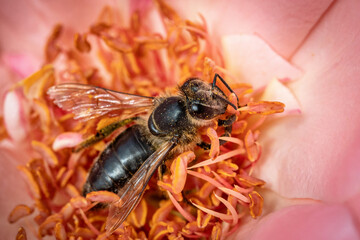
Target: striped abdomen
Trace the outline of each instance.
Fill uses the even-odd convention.
[[[114,139],[101,154],[90,170],[88,177],[83,189],[83,193],[84,197],[88,193],[94,191],[105,190],[117,193],[119,188],[123,187],[131,177],[140,167],[143,162],[155,151],[151,145],[144,138],[141,133],[139,125],[134,125],[127,129]]]

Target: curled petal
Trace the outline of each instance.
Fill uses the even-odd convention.
[[[28,131],[28,127],[27,123],[28,119],[28,114],[26,109],[28,109],[25,105],[25,103],[20,94],[14,91],[9,91],[6,95],[4,101],[4,123],[6,127],[7,132],[14,141],[18,142],[22,141],[27,137]]]
[[[75,147],[80,143],[82,142],[82,134],[75,132],[66,132],[62,133],[56,137],[52,145],[52,149],[55,151],[57,151],[66,148],[70,148]]]

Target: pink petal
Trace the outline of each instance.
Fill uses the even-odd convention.
[[[360,97],[360,86],[359,82],[360,70],[360,45],[358,41],[360,37],[360,14],[360,2],[349,0],[336,2],[294,57],[293,62],[304,70],[304,77],[290,86],[295,95],[300,101],[303,111],[301,116],[294,118],[287,118],[275,123],[269,128],[263,131],[264,135],[260,139],[265,147],[261,168],[257,175],[267,182],[267,186],[286,197],[309,197],[317,199],[333,201],[343,201],[347,199],[360,189],[360,150],[359,146],[360,138],[360,113],[359,109]]]
[[[226,61],[226,68],[239,79],[239,81],[250,83],[256,88],[264,86],[274,78],[288,78],[295,80],[301,77],[302,73],[300,70],[293,66],[275,52],[260,38],[254,35],[230,35],[222,38],[223,53]]]
[[[311,30],[317,23],[322,16],[332,5],[333,0],[324,0],[314,1],[310,0],[296,1],[279,0],[271,1],[254,0],[250,1],[246,0],[216,1],[210,1],[206,0],[200,1],[181,1],[172,1],[171,5],[176,7],[184,16],[193,20],[197,19],[200,12],[206,19],[208,23],[210,32],[220,36],[227,34],[251,34],[255,33],[265,39],[281,55],[288,59],[293,53],[306,38]]]
[[[5,95],[4,106],[4,121],[6,128],[7,132],[14,141],[19,142],[23,141],[27,137],[28,131],[27,121],[28,115],[25,104],[24,100],[19,93],[14,91],[10,91]]]
[[[76,146],[83,140],[82,135],[82,134],[74,132],[64,132],[56,137],[53,143],[52,148],[55,151],[57,151],[64,148],[71,148]]]
[[[15,146],[15,149],[8,150],[10,143],[5,144],[4,139],[0,144],[0,176],[5,176],[0,183],[0,188],[3,192],[3,194],[0,194],[0,228],[1,238],[6,239],[14,239],[16,233],[20,226],[27,226],[28,221],[25,219],[20,220],[14,224],[9,224],[8,219],[7,221],[8,216],[14,207],[19,204],[24,204],[31,206],[33,202],[27,189],[26,182],[21,178],[20,173],[17,167],[20,164],[25,164],[29,159],[28,154],[22,147],[24,146]],[[30,225],[35,228],[35,222],[30,221]],[[32,234],[28,234],[28,236]]]
[[[16,1],[7,1],[3,2],[0,12],[0,36],[1,34],[0,43],[2,46],[6,46],[6,53],[22,53],[31,54],[40,60],[43,55],[43,48],[46,42],[47,38],[55,24],[60,23],[71,28],[75,31],[85,31],[90,24],[95,20],[104,5],[114,5],[124,12],[128,11],[125,2],[119,6],[111,0],[99,1],[94,0],[82,1],[73,1],[69,0],[61,1],[44,1],[40,2],[36,1],[18,0]]]
[[[3,112],[3,102],[7,93],[9,88],[18,81],[20,80],[13,76],[13,75],[10,70],[6,67],[4,65],[6,64],[0,64],[0,86],[1,84],[0,93],[0,103],[1,101],[0,108],[0,112]],[[2,63],[1,61],[0,63]]]
[[[351,214],[347,208],[341,205],[335,205],[315,204],[313,205],[303,205],[288,207],[268,215],[253,225],[253,232],[241,232],[234,238],[237,239],[243,238],[247,235],[246,239],[254,239],[258,240],[265,239],[276,239],[280,240],[285,239],[317,239],[338,240],[336,239],[350,240],[359,238],[359,234],[354,224]]]
[[[3,60],[5,65],[6,66],[13,72],[17,74],[21,79],[26,77],[37,71],[41,66],[40,64],[40,60],[33,57],[33,56],[25,54],[4,54],[2,57]]]
[[[301,109],[298,101],[288,87],[286,86],[277,79],[273,79],[266,87],[265,91],[264,92],[261,97],[261,100],[270,101],[277,101],[281,102],[285,104],[285,109],[283,113],[279,113],[274,115],[275,117],[284,116],[290,114],[299,114],[301,113]]]
[[[359,205],[360,199],[360,192],[357,193],[357,194],[352,197],[346,202],[346,206],[348,207],[351,212],[355,222],[358,229],[360,229],[360,203]]]

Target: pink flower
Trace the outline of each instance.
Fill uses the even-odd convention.
[[[261,159],[255,170],[254,175],[266,181],[265,189],[262,193],[265,200],[262,217],[255,220],[250,219],[233,235],[235,239],[347,239],[359,239],[360,205],[359,183],[360,174],[359,127],[360,113],[356,104],[360,101],[358,76],[360,72],[359,41],[360,34],[359,17],[360,4],[356,0],[342,1],[293,2],[279,1],[233,1],[224,3],[216,1],[179,1],[170,3],[181,15],[191,20],[199,19],[198,12],[206,19],[208,29],[214,43],[218,44],[224,57],[226,69],[237,79],[251,84],[258,89],[266,87],[265,98],[285,101],[288,112],[283,117],[267,122],[261,129],[260,143],[264,146]],[[14,83],[39,69],[42,63],[42,52],[49,34],[57,22],[73,27],[75,32],[82,32],[91,24],[101,8],[96,1],[82,3],[70,1],[37,3],[19,0],[5,3],[0,14],[2,20],[0,24],[1,57],[0,80],[3,87],[0,91],[0,98],[15,105],[4,105],[14,114],[11,119],[4,117],[12,141],[4,140],[0,144],[1,165],[0,170],[3,177],[0,213],[1,235],[11,239],[16,234],[17,226],[8,224],[6,218],[16,203],[32,204],[15,165],[25,164],[27,145],[23,143],[28,133],[21,123],[30,113],[15,107],[26,106],[18,92],[5,96],[5,91]],[[138,6],[123,2],[121,7],[109,1],[110,5],[120,9],[122,15],[118,18],[125,23],[132,8],[141,6],[144,11],[150,8],[148,1],[141,1]],[[156,32],[164,31],[151,10],[147,13]]]

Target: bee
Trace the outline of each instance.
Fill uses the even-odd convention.
[[[135,117],[122,120],[97,132],[94,138],[84,142],[81,147],[85,147],[104,138],[116,129],[134,120],[135,124],[129,127],[118,135],[99,155],[92,166],[83,189],[83,195],[93,191],[105,190],[117,193],[120,198],[119,202],[111,204],[106,226],[107,232],[112,232],[118,228],[141,199],[143,193],[151,177],[164,160],[175,153],[194,148],[196,144],[205,149],[209,148],[209,144],[202,142],[198,131],[200,127],[212,125],[214,119],[225,128],[226,135],[231,132],[231,126],[236,118],[233,114],[226,120],[221,120],[219,117],[226,112],[227,107],[230,106],[235,109],[239,107],[230,102],[223,91],[215,84],[218,78],[230,92],[235,93],[220,75],[215,74],[212,85],[198,78],[191,78],[185,81],[178,89],[177,94],[172,95],[168,94],[160,97],[148,97],[119,92],[99,87],[74,83],[56,85],[48,89],[48,94],[57,106],[73,113],[75,119],[86,120],[106,115],[121,115],[123,110],[129,110]]]

